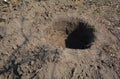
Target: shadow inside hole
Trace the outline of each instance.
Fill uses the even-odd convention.
[[[95,37],[94,33],[94,29],[92,28],[87,24],[80,22],[76,29],[71,33],[69,34],[68,35],[67,39],[65,41],[66,48],[77,49],[85,49],[90,48],[92,44],[90,43],[94,42]]]
[[[0,35],[0,40],[4,38],[2,37],[4,36]]]

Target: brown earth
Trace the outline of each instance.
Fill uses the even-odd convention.
[[[0,3],[0,79],[120,79],[120,0],[7,0],[7,2],[1,0]]]

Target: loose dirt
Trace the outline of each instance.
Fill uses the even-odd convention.
[[[120,0],[6,0],[8,1],[1,0],[0,3],[0,79],[120,79]]]

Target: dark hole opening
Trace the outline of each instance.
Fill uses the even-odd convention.
[[[0,35],[0,40],[4,38],[2,37],[4,36]]]
[[[65,41],[65,44],[67,48],[76,49],[85,49],[90,48],[92,44],[90,43],[94,42],[95,37],[94,33],[94,29],[87,24],[82,22],[80,22],[77,27],[72,33],[68,34],[68,36]]]

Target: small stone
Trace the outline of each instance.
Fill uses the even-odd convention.
[[[34,63],[34,61],[32,61],[31,60],[30,65],[33,65]]]
[[[7,2],[7,0],[3,0],[6,2]]]

